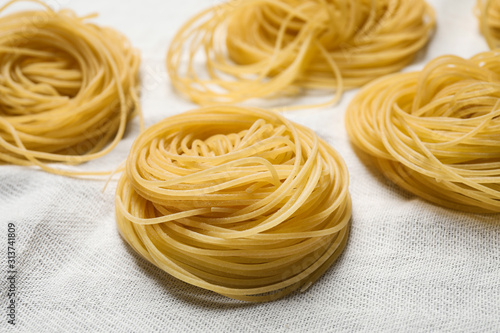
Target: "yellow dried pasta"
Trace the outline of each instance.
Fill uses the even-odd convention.
[[[481,30],[491,50],[500,47],[500,0],[477,0],[476,11],[477,9],[478,16],[480,23]]]
[[[299,288],[305,289],[323,274],[342,252],[346,244],[350,224],[351,210],[347,169],[339,154],[309,129],[289,121],[278,113],[258,109],[229,106],[221,106],[198,109],[164,119],[143,132],[134,143],[126,163],[126,171],[120,179],[116,192],[116,213],[119,230],[126,240],[141,256],[178,279],[232,298],[249,301],[267,301],[279,298]]]
[[[400,70],[411,62],[416,54],[429,41],[435,26],[435,11],[423,0],[360,0],[247,0],[243,1],[231,1],[205,10],[191,19],[178,31],[171,44],[167,56],[167,68],[172,82],[176,89],[198,104],[205,105],[224,103],[237,103],[253,98],[294,94],[303,88],[336,90],[333,99],[321,105],[328,105],[337,102],[345,89],[358,87],[380,76]]]
[[[347,131],[354,144],[373,157],[377,165],[385,176],[403,188],[433,203],[455,209],[473,212],[500,212],[500,53],[495,50],[479,54],[467,60],[456,56],[441,56],[428,63],[421,72],[397,74],[380,79],[365,87],[355,97],[348,108],[346,118]]]
[[[46,164],[53,162],[77,164],[103,156],[114,148],[123,136],[127,123],[134,114],[140,114],[138,95],[138,71],[140,60],[139,51],[133,48],[125,37],[111,28],[101,27],[86,21],[89,17],[78,17],[70,10],[55,11],[40,1],[31,1],[42,6],[44,10],[28,10],[0,16],[0,162],[22,165],[36,165],[49,172],[66,175],[99,174],[90,172],[66,171]],[[19,0],[14,0],[0,7],[0,15]]]

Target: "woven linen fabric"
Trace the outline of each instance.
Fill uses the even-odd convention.
[[[0,332],[301,332],[400,331],[487,332],[500,330],[500,216],[461,213],[434,206],[400,189],[382,177],[367,158],[357,152],[349,142],[344,126],[345,109],[356,91],[349,91],[338,106],[323,109],[288,112],[286,117],[311,128],[340,152],[349,167],[353,208],[351,235],[345,251],[336,263],[308,290],[271,303],[255,304],[234,301],[179,281],[139,257],[121,238],[115,224],[114,203],[115,177],[103,193],[105,180],[69,178],[46,173],[35,168],[0,165]],[[202,9],[221,2],[213,0],[156,1],[152,0],[110,1],[94,0],[49,0],[53,8],[70,8],[80,15],[97,12],[101,15],[94,22],[113,27],[124,33],[142,53],[142,106],[147,127],[166,117],[197,107],[172,91],[165,69],[165,52],[175,32],[183,22]],[[429,0],[437,12],[438,30],[429,46],[408,70],[420,69],[429,60],[444,53],[467,57],[488,49],[473,12],[474,0]],[[8,324],[7,238],[9,222],[16,228],[16,325]],[[140,131],[136,118],[120,145],[107,156],[71,169],[86,170],[111,170],[126,159],[129,147]],[[325,100],[326,95],[292,99],[295,104]]]

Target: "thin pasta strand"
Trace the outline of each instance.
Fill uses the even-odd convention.
[[[0,162],[27,166],[35,165],[48,172],[69,176],[109,174],[109,171],[89,172],[64,170],[47,164],[53,162],[69,164],[79,164],[102,156],[110,152],[123,137],[127,123],[135,115],[139,115],[142,128],[142,120],[138,94],[139,90],[138,73],[140,58],[138,50],[134,49],[123,35],[112,29],[87,23],[87,18],[96,16],[78,17],[72,11],[65,9],[56,12],[40,0],[25,0],[42,6],[43,10],[28,10],[0,16],[0,119]],[[11,6],[23,0],[13,0],[0,7],[0,15]]]
[[[289,121],[278,113],[259,109],[228,106],[218,106],[189,111],[163,120],[144,131],[134,142],[126,163],[126,171],[120,178],[116,192],[116,214],[118,227],[125,240],[143,257],[173,276],[190,284],[236,299],[250,301],[268,301],[282,297],[298,289],[304,290],[323,274],[343,251],[348,237],[352,207],[348,187],[348,174],[346,166],[339,154],[309,129]]]
[[[424,47],[432,35],[435,25],[435,11],[423,0],[408,1],[404,0],[352,0],[348,1],[340,0],[235,0],[207,9],[186,22],[177,33],[170,46],[167,56],[167,69],[174,87],[197,104],[206,105],[239,103],[254,98],[264,98],[296,94],[301,89],[315,89],[335,91],[335,96],[328,101],[320,104],[276,108],[282,110],[332,105],[339,101],[345,89],[357,88],[380,76],[400,70],[410,63],[418,51]]]
[[[347,108],[346,127],[349,135],[354,144],[373,157],[377,165],[385,176],[405,189],[433,203],[455,209],[472,212],[491,213],[500,212],[500,54],[497,50],[477,54],[469,60],[454,56],[442,56],[430,61],[422,71],[395,75],[382,78],[363,88]]]

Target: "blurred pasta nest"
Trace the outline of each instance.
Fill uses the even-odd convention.
[[[194,110],[170,117],[150,127],[136,139],[127,160],[126,171],[120,179],[116,193],[116,213],[118,226],[125,239],[140,255],[170,274],[188,283],[237,299],[252,301],[266,301],[281,297],[299,288],[307,288],[338,258],[346,243],[351,213],[351,202],[348,190],[348,172],[340,155],[311,130],[290,121],[277,113],[258,109],[224,106]]]
[[[500,0],[477,0],[476,8],[478,17],[480,22],[481,31],[485,38],[488,44],[491,49],[500,48]]]
[[[139,52],[133,48],[125,37],[111,28],[101,27],[86,21],[95,15],[79,18],[70,10],[53,11],[41,1],[30,1],[42,6],[43,10],[27,10],[4,14],[16,1],[12,1],[0,8],[0,116],[0,161],[22,165],[38,165],[48,171],[59,173],[66,172],[47,166],[47,162],[81,163],[104,155],[112,149],[123,136],[127,122],[135,113],[139,113],[138,84]]]
[[[475,56],[468,60],[455,56],[442,56],[428,63],[421,72],[397,74],[380,79],[362,89],[347,108],[346,122],[348,133],[355,144],[373,157],[382,172],[390,179],[407,190],[434,203],[456,209],[474,212],[500,212],[500,52],[490,51]]]
[[[171,44],[167,57],[167,67],[174,86],[199,104],[240,102],[252,98],[297,93],[299,88],[307,88],[336,90],[335,102],[346,88],[358,87],[382,75],[397,71],[409,64],[420,49],[424,47],[430,38],[435,26],[435,15],[433,9],[423,0],[378,0],[347,1],[343,0],[247,0],[243,1],[231,1],[205,10],[187,22],[178,32]],[[199,66],[203,58],[205,66]]]

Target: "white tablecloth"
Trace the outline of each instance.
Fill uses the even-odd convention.
[[[349,167],[353,202],[352,232],[346,250],[335,265],[308,290],[271,303],[251,304],[233,301],[178,281],[142,259],[129,248],[119,234],[115,225],[114,202],[115,180],[102,192],[104,181],[67,178],[46,173],[35,168],[0,165],[0,264],[1,270],[0,331],[39,332],[108,331],[131,332],[201,332],[376,331],[500,331],[500,215],[465,214],[434,206],[403,191],[382,177],[366,157],[357,154],[349,142],[343,123],[345,110],[355,91],[346,93],[338,107],[290,112],[286,116],[313,129],[341,153]],[[94,21],[121,30],[142,53],[142,106],[147,126],[163,118],[196,107],[172,90],[165,69],[165,54],[175,32],[183,22],[203,8],[222,2],[217,0],[156,1],[152,0],[49,0],[51,6],[72,8],[80,15],[97,12],[101,15]],[[422,68],[427,61],[439,55],[452,54],[468,57],[487,49],[473,12],[474,0],[433,0],[438,20],[438,30],[426,51],[408,70]],[[7,263],[7,223],[14,223],[16,228],[17,281],[16,328],[7,323],[6,267]],[[137,118],[116,150],[105,157],[78,167],[90,170],[113,168],[125,159],[138,130]],[[297,103],[302,103],[319,97],[297,99]]]

